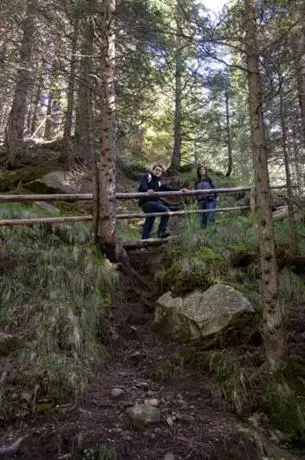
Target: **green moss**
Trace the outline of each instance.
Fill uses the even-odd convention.
[[[20,186],[38,178],[54,170],[54,163],[49,164],[36,166],[28,166],[11,171],[5,170],[0,170],[0,192],[8,192],[13,190]]]
[[[179,246],[172,258],[168,268],[157,273],[156,278],[161,281],[166,285],[170,287],[175,296],[183,295],[196,289],[206,290],[209,287],[219,281],[221,273],[225,272],[226,268],[226,263],[224,259],[212,250],[214,249],[204,246],[195,250],[191,248],[183,251]]]

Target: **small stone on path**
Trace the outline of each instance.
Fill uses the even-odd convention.
[[[155,398],[150,398],[152,399],[145,399],[144,403],[151,406],[156,407],[160,406],[159,405],[159,400]]]
[[[162,460],[175,460],[175,458],[174,454],[170,453],[167,453],[164,457],[164,459]]]
[[[111,397],[114,399],[118,398],[124,395],[124,393],[125,393],[123,389],[119,388],[113,388],[111,391]]]
[[[140,405],[136,404],[136,405],[128,409],[127,412],[128,415],[135,425],[141,428],[144,426],[155,423],[159,423],[161,419],[161,411],[157,408],[147,404],[142,404]]]

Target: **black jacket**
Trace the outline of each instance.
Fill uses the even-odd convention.
[[[140,181],[138,189],[138,192],[147,192],[149,188],[150,189],[153,190],[157,192],[162,191],[168,191],[172,190],[172,189],[161,184],[160,178],[159,178],[155,176],[151,173],[145,173],[147,174],[143,175]],[[155,201],[159,200],[161,198],[152,196],[146,195],[148,196],[141,197],[139,200],[139,206],[142,206],[145,202],[154,200]]]

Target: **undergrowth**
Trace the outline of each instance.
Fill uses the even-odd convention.
[[[231,349],[204,349],[194,346],[183,352],[183,365],[206,372],[213,380],[215,387],[212,394],[225,402],[228,408],[241,415],[248,415],[254,412],[264,412],[273,426],[282,432],[283,443],[295,447],[305,447],[305,385],[303,336],[305,328],[305,288],[303,275],[293,271],[294,267],[284,267],[279,273],[280,302],[283,308],[286,333],[289,338],[287,346],[288,357],[279,371],[270,375],[260,371],[260,367],[264,362],[264,354],[260,343]],[[163,285],[164,289],[170,289],[174,295],[183,295],[197,288],[203,290],[218,282],[230,285],[244,294],[256,306],[258,330],[261,330],[260,325],[262,310],[259,291],[260,277],[258,242],[253,217],[249,215],[226,214],[216,216],[218,230],[217,234],[210,229],[202,230],[199,226],[198,217],[184,217],[177,225],[177,236],[167,245],[168,265],[157,272],[156,279]],[[274,228],[276,246],[289,252],[291,243],[288,220],[275,222]],[[162,380],[170,378],[181,368],[174,358],[158,368],[157,378]],[[249,263],[236,267],[232,267],[232,255],[239,252],[249,253]],[[300,255],[305,255],[305,240],[302,239],[299,246]],[[297,230],[301,235],[303,225],[301,216],[297,221]]]
[[[79,224],[71,226],[65,224],[52,227],[44,224],[27,227],[6,227],[1,230],[2,253],[6,253],[8,262],[14,256],[14,264],[2,267],[4,272],[0,284],[0,329],[18,338],[18,347],[7,356],[0,357],[1,364],[0,417],[6,420],[17,416],[21,417],[27,413],[46,412],[60,403],[79,397],[96,362],[107,355],[105,345],[110,337],[110,325],[109,320],[111,296],[115,278],[114,272],[89,243],[90,229],[88,225]],[[6,206],[0,213],[4,217],[28,217],[38,214],[36,207]]]

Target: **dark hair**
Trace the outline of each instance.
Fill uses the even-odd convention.
[[[208,170],[209,169],[207,165],[203,164],[200,164],[197,168],[197,179],[200,180],[202,176],[201,175],[200,170],[203,166],[205,168],[206,172],[205,176],[208,180],[209,179]]]
[[[155,164],[152,169],[153,170],[158,167],[159,168],[162,170],[163,173],[164,171],[163,165],[159,164]]]

